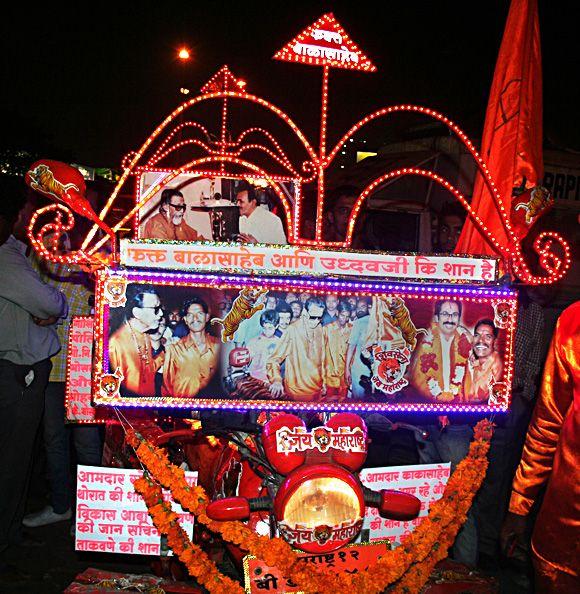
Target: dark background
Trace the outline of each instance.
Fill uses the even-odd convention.
[[[325,12],[332,11],[351,37],[379,68],[375,74],[333,70],[331,76],[331,138],[374,108],[401,102],[423,104],[441,110],[474,137],[480,136],[489,89],[510,2],[413,1],[404,3],[314,2],[199,2],[53,3],[36,8],[27,3],[14,3],[2,9],[2,82],[0,86],[1,148],[44,150],[45,156],[96,166],[119,167],[122,156],[141,145],[156,125],[184,99],[177,90],[186,85],[194,94],[226,62],[234,74],[247,80],[247,91],[265,97],[289,113],[316,143],[319,116],[320,68],[271,61],[271,55]],[[575,1],[539,0],[544,75],[545,135],[548,145],[580,150],[580,92],[576,64],[578,57],[578,21]],[[176,48],[185,43],[193,50],[193,59],[185,65],[175,60]],[[393,139],[398,133],[395,125],[390,138],[381,133],[381,140]]]

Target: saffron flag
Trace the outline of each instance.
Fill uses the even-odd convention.
[[[542,136],[542,82],[541,55],[537,0],[512,0],[494,74],[486,115],[482,140],[481,155],[488,168],[499,194],[504,217],[509,218],[518,237],[522,238],[549,204],[549,199],[543,200],[540,208],[527,192],[512,200],[513,188],[530,189],[540,185],[543,175]],[[511,243],[500,210],[482,176],[478,171],[475,181],[471,206],[501,245],[507,246]],[[460,253],[499,255],[468,217],[455,250]]]

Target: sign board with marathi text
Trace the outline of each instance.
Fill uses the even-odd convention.
[[[496,281],[498,271],[497,260],[493,258],[454,255],[432,256],[379,253],[375,252],[329,251],[309,247],[260,245],[252,244],[218,244],[206,242],[173,242],[121,240],[120,260],[124,267],[164,270],[185,270],[193,272],[226,271],[255,274],[282,274],[312,276],[338,276],[462,283],[492,283]]]
[[[318,554],[299,554],[298,557],[301,562],[314,564],[319,571],[328,573],[343,572],[356,573],[364,570],[373,565],[391,546],[387,541],[381,542],[348,545],[332,553]],[[262,561],[251,555],[244,557],[244,577],[246,594],[258,594],[262,592],[268,592],[280,594],[303,594],[292,580],[284,577],[276,567],[269,567]]]
[[[441,464],[436,464],[375,468],[365,468],[360,473],[360,481],[367,487],[376,491],[395,488],[416,496],[421,502],[421,510],[418,518],[408,522],[404,522],[381,518],[376,508],[367,508],[364,520],[363,529],[369,529],[369,541],[388,539],[395,546],[402,543],[428,513],[431,503],[441,498],[450,475],[450,462]]]
[[[336,20],[332,13],[327,13],[297,36],[274,55],[274,59],[318,66],[342,68],[361,71],[374,72],[376,68],[369,59],[350,38],[346,32]]]
[[[159,555],[161,550],[160,534],[153,524],[141,495],[135,492],[133,485],[134,481],[142,477],[144,473],[139,470],[83,466],[79,465],[77,476],[75,549],[79,551],[91,551],[145,555]],[[194,516],[183,511],[180,505],[172,503],[173,510],[179,517],[180,525],[191,538],[193,530]],[[197,480],[197,472],[185,472],[185,478],[189,485],[195,485]],[[164,490],[164,500],[172,501],[170,494]]]
[[[89,316],[74,316],[70,323],[67,357],[67,372],[65,397],[66,421],[72,423],[104,423],[110,415],[106,409],[93,407],[91,400],[91,379],[92,367],[94,319]]]

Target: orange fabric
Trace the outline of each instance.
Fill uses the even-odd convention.
[[[533,562],[535,573],[535,591],[542,594],[560,594],[576,592],[580,591],[580,578],[560,570],[552,564],[543,559],[536,554],[533,554]]]
[[[580,458],[580,300],[564,311],[557,324],[544,370],[541,393],[528,432],[521,460],[514,479],[509,509],[513,513],[521,515],[528,514],[542,487],[547,483],[546,493],[536,521],[532,544],[537,554],[562,570],[577,576],[580,563],[580,482],[579,478]]]
[[[184,220],[177,226],[167,219],[163,213],[158,213],[149,219],[145,225],[143,236],[145,238],[149,238],[185,241],[195,241],[204,239],[191,227]]]
[[[465,328],[461,327],[454,332],[450,347],[450,359],[448,383],[450,389],[445,391],[446,383],[443,374],[443,354],[440,331],[436,324],[432,324],[429,332],[421,337],[419,344],[413,354],[409,376],[410,382],[424,397],[429,398],[436,402],[446,402],[455,401],[460,403],[463,399],[462,389],[469,354],[471,350],[472,336]]]
[[[183,397],[195,397],[199,391],[208,385],[216,371],[219,357],[220,344],[217,339],[207,333],[205,337],[205,349],[202,353],[189,334],[178,342],[171,345],[167,348],[164,364],[162,394],[170,396]]]
[[[493,352],[489,358],[485,361],[481,362],[476,359],[473,364],[468,364],[464,382],[463,395],[464,402],[469,403],[485,402],[489,399],[492,383],[500,381],[503,374],[503,364],[498,352]]]
[[[345,378],[346,358],[348,347],[348,342],[352,328],[352,323],[347,323],[342,329],[336,321],[323,327],[324,358],[323,363],[323,381],[328,391],[332,391],[333,396],[335,395],[346,396],[348,389]]]
[[[528,187],[539,185],[543,176],[542,137],[542,80],[540,39],[536,0],[512,0],[494,74],[486,115],[482,140],[481,155],[487,166],[502,199],[505,210],[509,215],[513,188],[520,185],[524,176]],[[471,206],[502,245],[506,246],[511,243],[501,221],[501,217],[482,176],[478,173],[475,182]],[[469,218],[465,224],[455,250],[456,253],[498,255]]]
[[[155,375],[163,362],[163,354],[153,358],[151,342],[149,335],[138,332],[132,333],[126,322],[111,336],[109,343],[109,358],[111,373],[119,367],[124,377],[121,385],[133,393],[143,396],[155,396]],[[147,357],[147,361],[143,360],[138,351],[136,342],[142,354]]]

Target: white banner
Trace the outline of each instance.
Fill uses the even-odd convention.
[[[361,482],[366,486],[376,491],[383,489],[393,489],[409,493],[417,497],[421,502],[421,510],[418,518],[412,521],[404,522],[381,518],[376,508],[367,508],[364,520],[363,529],[370,529],[370,542],[382,539],[388,538],[394,546],[399,545],[409,535],[428,513],[431,503],[441,498],[450,475],[450,463],[363,469],[360,473]]]
[[[160,534],[154,526],[142,497],[133,489],[133,483],[144,474],[139,470],[84,466],[78,465],[75,544],[75,550],[131,554],[160,555]],[[180,525],[191,538],[195,516],[184,512],[180,505],[172,503],[173,511],[179,515]],[[186,480],[192,487],[197,481],[197,472],[185,472]],[[170,493],[164,490],[164,501],[173,502]]]
[[[435,256],[327,251],[314,248],[304,248],[297,246],[270,246],[246,244],[215,244],[204,242],[172,242],[121,240],[120,253],[120,262],[122,266],[168,270],[262,273],[271,274],[299,274],[309,276],[336,276],[379,277],[383,279],[425,280],[452,282],[485,283],[494,282],[497,277],[497,260],[493,258],[482,258],[467,256]]]

